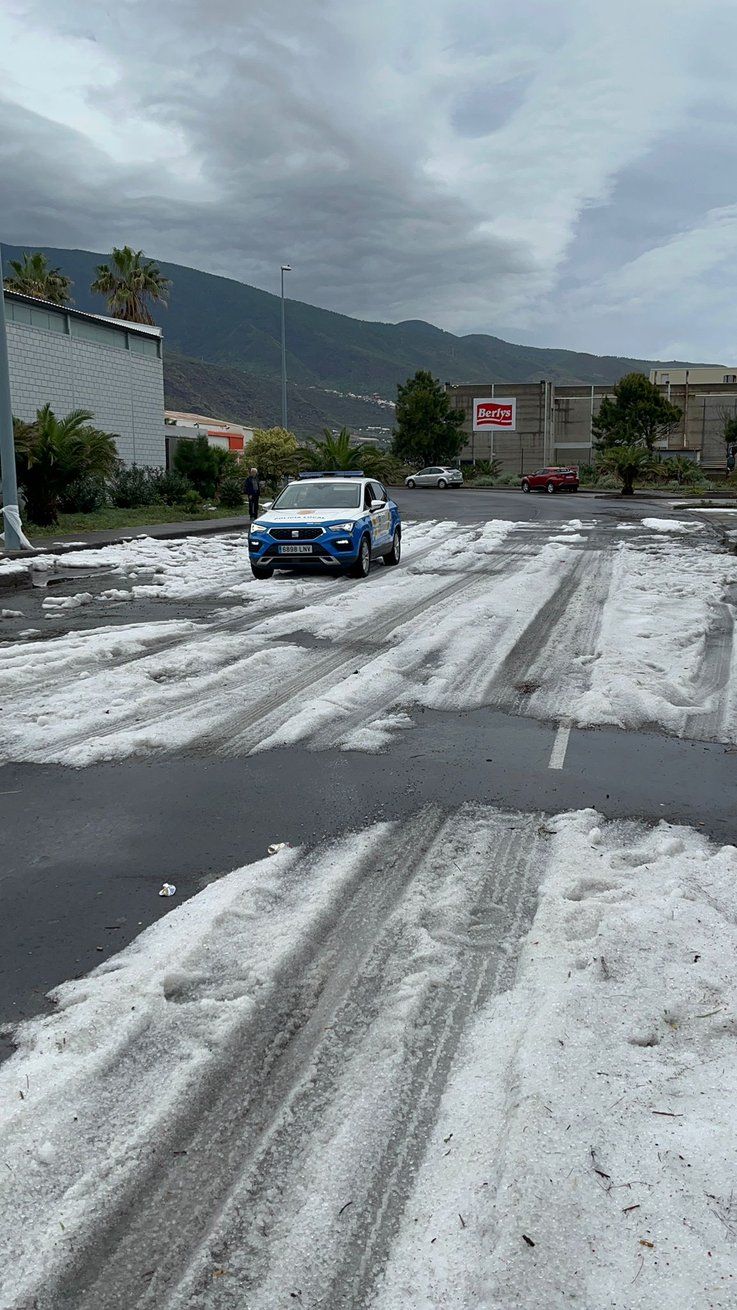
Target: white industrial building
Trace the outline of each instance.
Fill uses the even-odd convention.
[[[165,467],[162,335],[160,327],[131,323],[56,305],[5,289],[4,294],[7,329],[11,395],[14,416],[30,422],[42,406],[48,402],[59,418],[78,408],[90,409],[96,427],[114,435],[120,456],[128,464]]]

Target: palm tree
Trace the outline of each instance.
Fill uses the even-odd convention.
[[[154,321],[148,306],[148,301],[167,303],[170,284],[153,262],[144,258],[142,251],[135,252],[128,245],[121,248],[113,248],[110,263],[97,266],[95,279],[90,290],[105,297],[112,316],[128,321],[152,325]]]
[[[352,434],[344,426],[336,436],[328,427],[323,430],[323,440],[311,438],[306,452],[315,463],[316,467],[322,470],[337,470],[362,469],[367,476],[387,481],[394,471],[394,467],[397,463],[392,457],[372,446],[364,444],[353,444]]]
[[[3,281],[6,289],[44,300],[57,305],[64,305],[70,302],[72,281],[58,269],[49,266],[46,256],[40,252],[29,253],[24,251],[22,260],[10,260],[10,266],[14,274]]]
[[[605,448],[597,458],[597,467],[605,472],[615,474],[622,482],[622,496],[634,495],[634,479],[646,476],[652,470],[653,458],[647,447],[636,442],[631,442],[626,444],[612,445]]]
[[[90,426],[93,412],[83,409],[72,410],[64,419],[57,419],[48,403],[37,411],[36,418],[32,423],[18,423],[14,425],[19,480],[25,493],[28,519],[38,526],[50,525],[56,522],[61,495],[71,483],[84,476],[104,478],[110,475],[118,464],[118,455],[113,435]]]
[[[317,457],[318,467],[323,470],[346,470],[352,467],[357,467],[356,462],[360,455],[361,447],[353,444],[351,434],[347,428],[342,428],[337,436],[328,428],[324,428],[323,433],[323,439],[312,438],[309,442],[310,453]]]

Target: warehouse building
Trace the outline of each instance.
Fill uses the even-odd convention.
[[[709,365],[709,366],[700,365],[685,367],[664,365],[666,366],[650,370],[650,381],[658,386],[681,385],[689,381],[692,385],[705,383],[714,384],[737,384],[737,366],[730,367]]]
[[[595,454],[592,422],[605,396],[613,396],[613,387],[579,384],[540,383],[446,384],[452,405],[464,413],[467,441],[461,452],[462,464],[495,458],[501,463],[503,472],[525,474],[543,466],[591,463]],[[681,420],[658,448],[664,456],[679,455],[692,459],[709,472],[724,472],[726,451],[723,434],[725,418],[737,416],[737,373],[733,382],[691,382],[690,377],[677,382],[660,383],[660,389],[682,412]]]
[[[114,435],[120,456],[128,464],[165,467],[163,362],[161,329],[91,314],[4,290],[11,392],[14,416],[29,422],[47,401],[59,418],[78,407],[92,411],[95,426]]]

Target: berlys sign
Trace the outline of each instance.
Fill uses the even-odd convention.
[[[474,399],[473,404],[473,431],[494,430],[516,431],[516,398],[491,397]]]

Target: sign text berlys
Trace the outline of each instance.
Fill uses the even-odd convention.
[[[491,397],[473,399],[473,431],[490,430],[516,431],[516,398]]]

